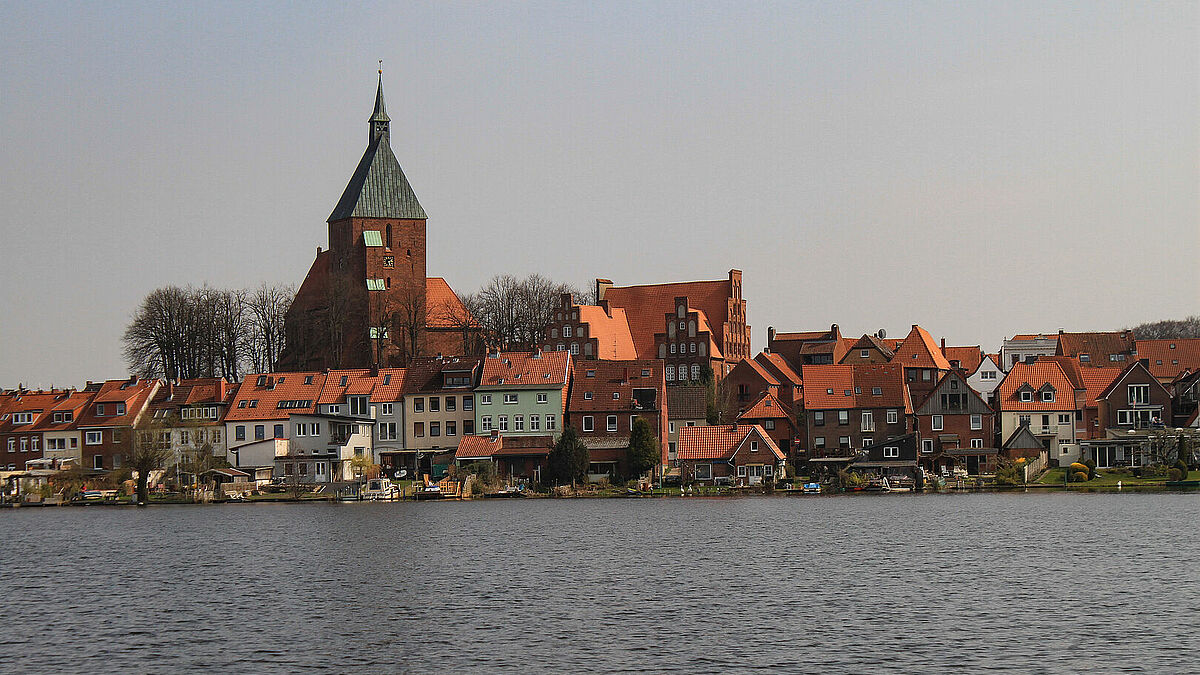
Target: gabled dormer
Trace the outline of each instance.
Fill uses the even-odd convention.
[[[1033,402],[1037,392],[1027,381],[1015,390],[1014,394],[1019,401],[1024,402]]]
[[[1048,382],[1038,389],[1038,400],[1041,402],[1054,402],[1056,399],[1056,389]]]

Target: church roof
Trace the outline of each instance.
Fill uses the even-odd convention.
[[[390,147],[389,134],[386,130],[389,121],[384,104],[382,83],[380,82],[374,111],[369,121],[371,125],[382,124],[384,132],[372,134],[372,139],[351,178],[342,196],[328,219],[331,222],[353,217],[370,218],[428,219]]]

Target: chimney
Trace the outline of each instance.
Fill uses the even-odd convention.
[[[775,338],[776,332],[775,328],[773,326],[769,326],[767,330],[768,346],[773,342]]]
[[[316,248],[316,255],[319,256],[322,252],[322,247],[318,246]]]
[[[167,400],[172,402],[174,395],[175,382],[172,378],[167,380],[168,388],[168,393]]]
[[[494,442],[498,437],[498,429],[492,427],[490,437]]]
[[[534,352],[533,350],[532,358],[536,359],[540,359],[542,356],[542,351],[540,347],[535,347]]]
[[[944,354],[946,347],[946,340],[943,336],[940,341],[940,345],[943,352]]]
[[[613,282],[608,279],[597,278],[595,287],[596,291],[596,300],[600,301],[605,299],[607,289],[613,287]]]

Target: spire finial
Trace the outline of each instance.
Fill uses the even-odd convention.
[[[378,72],[378,86],[374,109],[369,121],[370,133],[369,140],[372,142],[381,136],[386,137],[388,134],[389,118],[386,112],[382,81],[382,60],[380,58]]]
[[[380,77],[382,73],[382,59],[378,60],[379,65],[378,74],[379,72]]]

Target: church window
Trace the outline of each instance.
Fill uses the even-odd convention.
[[[390,249],[393,243],[392,228],[392,224],[387,224],[385,228],[386,238],[386,248]]]

